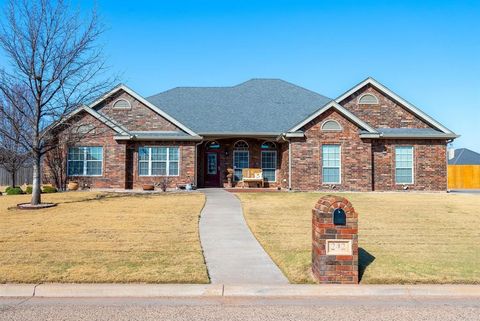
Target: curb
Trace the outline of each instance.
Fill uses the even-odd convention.
[[[53,284],[0,284],[0,297],[28,297],[61,298],[110,297],[209,297],[213,298],[230,297],[262,297],[266,298],[285,297],[390,297],[398,296],[423,297],[447,297],[451,298],[460,297],[480,297],[480,285],[247,285],[197,284]]]

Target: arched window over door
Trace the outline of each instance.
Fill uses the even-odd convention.
[[[234,181],[239,181],[243,178],[242,173],[243,168],[249,168],[249,144],[242,140],[239,140],[234,144],[233,157],[234,177]]]
[[[220,144],[216,141],[211,141],[207,143],[206,148],[209,150],[215,150],[220,149]]]
[[[267,142],[262,143],[261,148],[261,163],[263,178],[268,182],[276,182],[277,153],[277,149],[275,143],[267,141]]]

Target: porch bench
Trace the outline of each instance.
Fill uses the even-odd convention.
[[[264,187],[264,180],[262,170],[259,168],[246,168],[242,169],[242,175],[243,189],[247,184],[249,188],[251,185],[249,184],[253,183],[258,187]]]

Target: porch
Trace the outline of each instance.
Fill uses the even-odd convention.
[[[229,137],[231,138],[215,138],[207,139],[197,146],[197,185],[200,187],[211,187],[240,188],[247,187],[243,179],[243,169],[247,168],[256,169],[261,173],[263,180],[262,187],[267,189],[288,188],[288,143],[267,137],[257,138]]]

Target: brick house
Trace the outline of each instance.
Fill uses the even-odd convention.
[[[75,110],[71,115],[76,122],[92,126],[102,135],[87,135],[73,145],[65,148],[67,178],[93,187],[122,188],[139,188],[145,183],[158,183],[167,176],[170,187],[191,183],[201,187],[226,187],[226,173],[228,168],[234,169],[233,186],[241,186],[242,168],[261,168],[267,186],[289,188],[296,190],[343,190],[362,191],[423,190],[442,191],[447,189],[447,143],[456,138],[456,134],[372,78],[368,78],[336,98],[332,99],[284,81],[275,79],[253,79],[233,87],[179,87],[145,98],[123,85],[118,86],[93,103]],[[52,180],[48,165],[44,180]]]

